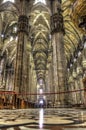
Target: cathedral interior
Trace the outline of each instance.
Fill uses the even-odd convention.
[[[73,127],[80,130],[85,130],[86,126],[86,70],[86,0],[0,0],[0,130],[35,130],[35,128],[38,130],[76,130]],[[44,113],[44,122],[41,117],[40,121],[40,114],[42,118]],[[64,128],[59,127],[64,125]]]

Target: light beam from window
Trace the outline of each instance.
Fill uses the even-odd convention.
[[[11,2],[14,3],[14,0],[3,0],[3,3],[7,2]]]
[[[33,4],[36,4],[40,2],[44,4],[46,4],[46,0],[35,0],[35,3]]]

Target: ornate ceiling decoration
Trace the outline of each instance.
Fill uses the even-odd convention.
[[[65,0],[62,5],[63,14],[64,20],[65,33],[64,40],[65,50],[66,58],[69,59],[72,54],[73,56],[73,54],[76,49],[82,38],[81,32],[80,32],[74,24],[72,20],[71,19],[71,14],[70,16],[71,12],[72,4],[70,1]]]
[[[47,61],[49,54],[49,52],[51,45],[49,37],[50,33],[50,12],[46,5],[40,2],[39,4],[39,2],[33,6],[31,12],[30,17],[30,21],[31,31],[30,29],[31,34],[30,34],[33,39],[32,44],[31,42],[32,46],[32,51],[34,59],[35,69],[37,73],[38,78],[43,78],[45,75],[45,73],[47,69],[47,65],[48,59]]]
[[[86,0],[75,0],[73,3],[71,15],[72,20],[77,28],[84,34],[86,34]]]
[[[49,5],[39,2],[35,4],[34,5],[34,0],[30,0],[27,6],[28,7],[27,10],[27,14],[29,18],[29,33],[28,37],[29,41],[27,44],[27,51],[29,51],[29,45],[31,41],[31,52],[32,54],[35,67],[34,69],[36,70],[37,76],[39,78],[44,78],[46,70],[48,69],[47,66],[51,62],[52,56],[51,58],[52,52],[51,36],[50,17],[51,13],[50,12]],[[18,0],[15,0],[15,4],[10,2],[2,3],[0,6],[0,26],[1,40],[0,38],[1,43],[0,46],[2,50],[2,52],[1,54],[7,53],[8,60],[10,63],[14,61],[16,55],[17,37],[17,22],[18,16],[19,16],[21,11],[20,9],[20,5]],[[78,20],[78,14],[76,17],[76,12],[78,12],[80,13],[79,9],[83,6],[84,6],[81,10],[81,12],[83,8],[85,10],[84,13],[85,15],[86,10],[85,6],[86,4],[81,6],[81,2],[77,4],[77,0],[73,6],[73,4],[72,2],[67,0],[63,0],[62,5],[63,14],[64,22],[65,33],[64,38],[64,43],[66,58],[68,61],[70,58],[72,54],[73,56],[73,54],[76,49],[78,45],[81,40],[82,36],[79,30],[75,24],[77,21],[71,20],[71,9],[74,15],[74,19],[75,18],[77,17]],[[72,6],[75,7],[79,6],[78,7],[78,8],[74,8],[74,12],[72,9]],[[50,2],[48,0],[46,1]],[[81,1],[83,0],[78,0]]]

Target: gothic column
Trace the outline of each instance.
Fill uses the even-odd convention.
[[[45,76],[45,83],[46,83],[45,87],[46,85],[45,90],[47,93],[50,92],[49,79],[48,75],[49,77],[49,70],[47,70]],[[47,102],[49,99],[50,101],[49,96],[51,95],[46,95]]]
[[[28,73],[27,68],[27,59],[28,61],[27,56],[24,52],[24,61],[22,62],[24,62],[23,66],[23,70],[21,71],[23,71],[22,76],[22,84],[21,93],[24,93],[23,98],[24,99],[26,100],[27,94],[26,96],[27,92],[27,87],[28,83],[27,78],[27,71]]]
[[[53,82],[54,80],[53,84],[53,88],[55,93],[59,92],[58,83],[57,69],[57,60],[56,49],[55,38],[53,34],[52,37],[52,42],[53,46],[52,44],[53,48],[53,79],[54,77]],[[60,98],[59,100],[59,95],[55,94],[55,102],[58,101],[59,103]]]
[[[86,108],[86,47],[84,45],[83,56],[82,62],[83,72],[83,83],[85,91],[84,89],[84,94],[85,100],[84,98],[85,104],[84,102]]]
[[[51,69],[52,73],[51,71],[52,75],[52,81],[51,92],[54,93],[55,93],[55,89],[54,86],[55,88],[54,83],[54,72],[53,61],[52,61],[51,65]],[[53,104],[55,100],[55,94],[53,94],[52,97]]]
[[[30,65],[29,67],[30,61],[30,54],[28,54],[27,57],[27,64],[26,65],[27,67],[26,72],[27,72],[26,76],[27,74],[26,79],[26,91],[27,95],[26,96],[28,100],[30,91],[29,89],[30,85],[29,86],[30,79],[29,75],[30,71]]]
[[[54,92],[53,83],[53,78],[52,74],[53,74],[52,70],[52,66],[53,65],[49,64],[48,69],[46,72],[46,79],[45,77],[46,81],[45,80],[46,84],[46,90],[44,90],[48,93],[51,93],[47,95],[45,95],[47,98],[47,100],[53,102],[54,100],[54,95],[50,94]]]
[[[29,97],[30,101],[33,101],[34,99],[34,95],[31,94],[35,93],[34,88],[34,77],[33,68],[31,64],[30,71],[30,76],[29,74],[30,78],[29,76],[30,80],[29,84],[30,82],[29,87],[29,93],[30,93]],[[36,86],[35,85],[35,87],[36,87]]]
[[[0,56],[1,54],[2,45],[4,44],[2,44],[3,40],[2,36],[3,38],[3,34],[1,34],[0,39]],[[2,17],[0,13],[0,32],[2,32]]]
[[[55,92],[60,92],[60,94],[56,95],[55,99],[56,97],[56,99],[61,105],[64,104],[64,100],[65,98],[64,93],[61,92],[64,92],[65,85],[65,81],[66,75],[65,77],[66,69],[66,64],[65,64],[66,62],[64,48],[63,36],[64,34],[63,19],[61,7],[61,2],[60,2],[57,0],[53,0],[52,3],[52,9],[51,24],[51,30],[52,36],[53,42],[52,40],[53,50],[53,56],[54,60],[53,58],[54,67],[55,71],[54,69],[54,76]]]
[[[31,88],[32,92],[32,93],[36,94],[37,92],[37,87],[36,89],[37,83],[35,70],[32,68],[33,69],[32,72],[32,87],[31,85],[32,89]],[[32,95],[32,101],[36,101],[37,97],[37,95]]]
[[[5,78],[4,73],[4,69],[6,73],[5,66],[5,60],[3,58],[0,62],[0,88],[4,88],[5,89],[5,80],[4,76]],[[3,86],[4,83],[4,87]]]
[[[50,85],[50,92],[53,93],[54,93],[53,83],[53,75],[52,64],[51,64],[49,69],[49,73]],[[54,94],[53,95],[52,93],[51,98],[52,104],[54,101]]]
[[[74,79],[72,75],[69,76],[69,82],[68,80],[69,84],[69,87],[68,92],[69,90],[68,97],[68,105],[72,105],[76,103],[76,96],[75,92],[71,92],[74,91]]]
[[[77,70],[78,78],[79,89],[81,90],[80,93],[80,103],[84,104],[85,103],[84,96],[84,91],[83,78],[83,71],[82,67],[78,64]],[[82,92],[82,90],[83,90],[83,91]]]
[[[30,102],[31,99],[31,94],[32,82],[32,72],[31,63],[29,66],[29,93],[28,98]],[[31,58],[31,55],[30,56]]]
[[[75,88],[74,92],[75,90],[76,100],[76,104],[79,104],[80,102],[80,91],[76,91],[79,90],[78,78],[77,75],[75,79],[74,77],[74,84]]]
[[[26,37],[28,33],[28,19],[26,15],[26,11],[25,6],[26,8],[25,4],[26,6],[26,1],[23,0],[19,3],[22,5],[21,8],[22,6],[21,10],[21,14],[18,19],[18,39],[17,48],[16,57],[15,72],[14,87],[15,92],[20,93],[22,93],[22,89],[23,85],[22,86],[23,82],[22,84],[23,79],[22,81],[23,77],[23,68],[24,64],[23,66],[24,62],[24,58],[25,46],[26,43],[25,42]]]

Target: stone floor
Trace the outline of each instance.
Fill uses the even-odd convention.
[[[0,130],[86,130],[86,110],[84,109],[77,109],[61,108],[55,108],[51,109],[50,108],[46,109],[27,109],[11,110],[0,110]]]

